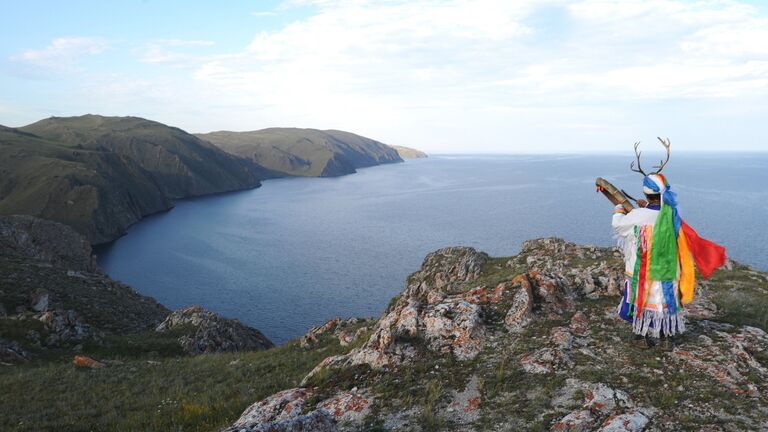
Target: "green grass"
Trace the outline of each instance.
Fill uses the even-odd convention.
[[[71,364],[71,356],[41,364],[0,368],[0,431],[34,431],[45,430],[68,431],[113,430],[129,431],[208,431],[220,428],[233,422],[247,406],[275,392],[294,387],[318,363],[327,356],[347,352],[334,338],[326,337],[311,349],[299,348],[297,341],[266,351],[247,353],[207,355],[195,357],[170,357],[169,345],[160,336],[156,340],[146,339],[147,347],[127,342],[119,347],[97,349],[86,354],[109,354],[123,362],[101,369],[82,369]],[[135,353],[126,347],[136,347]]]
[[[764,275],[756,275],[739,265],[734,271],[717,271],[708,283],[711,297],[721,312],[719,320],[738,325],[748,325],[768,330],[768,283]]]

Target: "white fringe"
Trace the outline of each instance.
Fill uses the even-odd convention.
[[[644,336],[648,335],[659,338],[662,333],[668,336],[672,336],[676,334],[682,334],[685,330],[685,324],[683,315],[681,310],[674,314],[670,314],[665,308],[663,312],[645,309],[639,317],[635,316],[633,320],[633,333]]]

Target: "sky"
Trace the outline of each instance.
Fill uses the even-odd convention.
[[[433,153],[543,153],[630,152],[634,141],[657,151],[656,136],[670,137],[674,149],[682,151],[768,151],[768,1],[708,0],[472,0],[305,0],[269,1],[126,0],[118,2],[74,0],[4,2],[0,41],[0,124],[16,128],[47,117],[92,114],[145,117],[193,132],[254,130],[269,127],[304,127],[347,130],[387,143],[414,147]]]

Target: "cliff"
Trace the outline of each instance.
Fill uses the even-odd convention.
[[[403,146],[391,145],[397,151],[401,158],[406,159],[421,158],[425,158],[429,156],[427,154],[419,150]]]
[[[271,170],[274,176],[297,176],[332,177],[354,173],[356,169],[387,163],[403,162],[396,150],[380,142],[344,131],[289,128],[270,128],[256,131],[244,132],[219,131],[205,134],[197,134],[198,137],[209,141],[228,152],[241,157],[249,158],[257,164]]]
[[[127,227],[149,214],[171,209],[173,199],[257,187],[262,169],[249,161],[234,157],[203,141],[178,129],[140,118],[86,115],[78,117],[50,118],[19,129],[0,128],[0,214],[27,214],[68,224],[93,243],[109,242],[124,234]]]
[[[443,248],[428,255],[419,270],[408,277],[403,290],[376,320],[335,318],[310,330],[305,336],[279,347],[253,352],[215,353],[192,357],[182,352],[176,339],[171,350],[167,333],[206,321],[209,316],[195,308],[176,311],[157,330],[131,338],[112,338],[108,348],[84,344],[82,352],[108,366],[84,372],[69,365],[71,359],[39,354],[29,363],[0,369],[0,396],[4,407],[0,427],[5,430],[35,430],[77,428],[102,430],[351,431],[441,431],[534,430],[670,431],[683,430],[739,431],[768,429],[768,334],[768,275],[733,262],[699,285],[695,302],[688,309],[688,330],[672,352],[638,349],[629,344],[629,326],[615,317],[619,284],[623,278],[621,258],[617,249],[575,245],[556,238],[527,241],[515,257],[493,257],[468,247]],[[10,323],[21,318],[10,315],[2,320],[2,337],[17,336],[18,345],[6,344],[11,353],[28,339]],[[56,263],[50,277],[62,281],[65,274]],[[16,240],[23,255],[29,253],[28,242]],[[0,273],[6,279],[18,280],[13,269]],[[35,281],[36,273],[28,272],[20,278]]]

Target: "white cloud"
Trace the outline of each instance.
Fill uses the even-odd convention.
[[[61,37],[52,40],[50,44],[43,49],[35,50],[28,50],[16,56],[11,57],[14,61],[49,67],[68,67],[73,65],[82,57],[100,54],[108,48],[107,42],[100,38],[78,37]]]
[[[161,64],[165,64],[177,66],[183,66],[192,65],[201,61],[203,57],[189,51],[202,47],[210,47],[215,45],[215,41],[203,40],[169,39],[159,39],[147,43],[140,48],[133,51],[139,55],[139,60],[144,63]]]
[[[251,13],[252,16],[259,17],[266,17],[273,16],[277,15],[277,12],[273,11],[255,11]]]
[[[202,63],[193,76],[222,97],[273,105],[287,118],[307,120],[317,124],[336,124],[342,119],[345,124],[377,130],[411,116],[434,122],[424,112],[427,105],[447,118],[465,118],[471,123],[473,113],[537,106],[561,107],[671,100],[727,99],[768,94],[768,21],[753,8],[736,1],[627,0],[623,1],[584,0],[576,3],[558,0],[480,1],[457,0],[445,2],[427,0],[372,2],[334,0],[298,1],[316,6],[319,13],[278,30],[259,33],[244,51],[216,57]],[[539,12],[561,17],[548,28],[536,20]],[[595,124],[596,119],[575,121],[565,118],[561,124]]]
[[[594,149],[617,142],[680,133],[699,140],[697,147],[717,146],[724,135],[755,133],[754,141],[768,136],[748,126],[762,115],[768,115],[768,18],[757,9],[738,0],[498,0],[389,0],[385,1],[319,0],[292,0],[277,9],[311,5],[312,15],[274,30],[255,32],[252,40],[238,52],[221,52],[211,41],[169,39],[152,41],[133,52],[141,62],[174,68],[158,68],[156,76],[96,79],[83,93],[105,105],[147,113],[191,130],[246,129],[284,125],[347,129],[389,142],[442,151],[516,151],[535,139],[542,149],[565,150],[575,146]],[[266,16],[272,12],[255,12],[254,16]],[[101,93],[93,86],[106,86]]]

